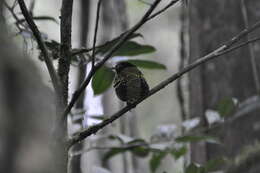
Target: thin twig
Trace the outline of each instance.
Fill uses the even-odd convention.
[[[180,70],[184,68],[187,57],[187,42],[185,38],[187,34],[187,14],[185,5],[183,1],[182,0],[181,9],[182,10],[181,13],[180,18],[181,22],[180,41],[181,46],[180,51],[180,61],[178,69]],[[184,90],[182,86],[182,80],[181,78],[176,82],[177,86],[176,88],[177,92],[177,98],[180,105],[180,109],[182,122],[186,120],[187,116],[185,108]],[[182,128],[182,133],[184,132],[184,128]]]
[[[146,19],[145,23],[149,21],[159,15],[163,12],[167,10],[168,9],[170,9],[168,8],[172,6],[177,2],[181,0],[174,0],[172,1],[162,9],[157,12],[153,14],[149,17]],[[84,53],[88,52],[93,50],[93,46],[92,48],[85,49],[81,49],[76,51],[72,53],[72,57],[73,56]],[[96,46],[96,48],[100,48],[104,47],[113,41],[115,41],[115,39],[114,39],[110,41],[98,46]],[[119,34],[121,35],[115,38],[119,38],[121,37],[130,31],[130,29],[126,31],[121,34]]]
[[[157,6],[161,1],[162,0],[155,0],[155,1],[141,19],[138,23],[131,28],[128,32],[123,35],[122,36],[118,41],[110,50],[99,63],[94,66],[95,67],[91,69],[86,79],[78,90],[75,91],[70,102],[66,108],[63,114],[63,120],[65,120],[67,115],[70,111],[77,100],[81,94],[85,89],[89,83],[92,77],[99,68],[102,67],[105,62],[122,46],[134,32],[138,30],[146,21],[146,20]]]
[[[5,6],[16,21],[19,21],[20,20],[16,14],[15,15],[14,9],[7,4],[5,0],[4,2],[3,2]],[[23,30],[18,23],[15,23],[15,24],[17,28],[20,32],[20,33],[24,31]]]
[[[148,18],[147,17],[147,21],[150,20],[159,15],[171,7],[176,3],[181,0],[173,0],[170,2],[163,8],[157,12],[153,14]]]
[[[260,22],[258,22],[252,27],[244,30],[234,37],[229,41],[225,44],[210,53],[203,57],[198,59],[194,62],[191,64],[187,66],[177,73],[176,73],[156,86],[152,89],[150,90],[149,94],[145,97],[139,100],[134,104],[132,105],[128,105],[102,122],[80,132],[76,134],[73,138],[68,141],[68,146],[70,147],[76,143],[77,143],[83,140],[87,137],[98,132],[101,129],[111,123],[115,120],[121,117],[122,115],[130,110],[135,107],[144,100],[156,93],[174,81],[180,78],[181,76],[204,63],[215,58],[228,53],[248,44],[260,40],[260,38],[255,38],[257,39],[250,40],[232,48],[229,48],[233,45],[238,42],[241,38],[260,26]]]
[[[14,9],[18,3],[17,0],[15,0],[13,3],[12,8],[11,6],[12,10],[14,10]]]
[[[52,81],[53,86],[57,94],[61,93],[60,92],[60,82],[57,74],[55,70],[51,59],[48,52],[45,44],[43,40],[42,39],[41,34],[28,11],[26,6],[23,0],[18,0],[19,5],[23,15],[29,26],[37,42],[39,47],[42,52],[46,65]]]
[[[97,11],[96,18],[95,27],[94,38],[93,43],[92,58],[92,68],[94,67],[95,63],[95,57],[96,43],[98,30],[99,22],[100,15],[101,1],[103,0],[99,0],[97,6]]]
[[[253,76],[255,84],[257,94],[260,95],[260,84],[257,66],[256,57],[254,51],[253,45],[252,44],[248,44],[250,56],[251,66],[252,66]],[[244,22],[245,26],[245,27],[249,27],[248,17],[248,13],[247,8],[245,4],[245,1],[243,0],[241,0],[241,8]],[[248,40],[250,39],[250,35],[247,35],[246,39]]]

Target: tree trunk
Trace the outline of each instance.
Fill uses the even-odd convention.
[[[88,0],[81,0],[80,4],[81,8],[81,12],[80,13],[81,15],[79,23],[81,29],[80,32],[81,32],[80,37],[80,46],[85,47],[87,47],[87,43],[89,30],[90,8],[90,1]],[[82,172],[81,167],[81,155],[76,155],[78,156],[74,156],[71,161],[71,167],[72,173],[80,173]],[[77,87],[78,89],[84,80],[86,75],[86,70],[87,64],[79,64],[78,70],[78,74],[77,78],[78,78],[77,83]],[[84,112],[84,100],[86,93],[82,93],[77,102],[75,106],[76,106],[76,109],[82,109]],[[73,145],[73,150],[78,151],[84,150],[83,149],[83,142],[81,143],[79,143],[74,146]],[[79,122],[76,122],[80,125],[82,125],[82,119],[81,118]]]
[[[203,126],[207,128],[207,122],[204,115],[206,110],[211,109],[216,109],[217,105],[222,99],[229,98],[236,98],[239,102],[243,102],[250,97],[256,95],[257,92],[250,59],[249,49],[246,47],[231,53],[229,53],[218,59],[210,62],[196,69],[189,75],[190,83],[190,117],[202,117]],[[190,26],[190,62],[194,62],[197,58],[202,56],[218,47],[240,31],[245,28],[242,14],[240,1],[235,0],[223,1],[214,0],[210,1],[204,0],[195,0],[190,2],[189,16]],[[243,117],[236,120],[227,126],[214,129],[214,131],[221,139],[224,145],[220,146],[205,144],[193,144],[191,150],[191,160],[202,163],[217,156],[222,155],[233,157],[239,153],[241,149],[248,145],[252,144],[255,140],[260,139],[259,130],[253,129],[254,122],[260,121],[260,117],[256,115],[258,107]],[[260,5],[260,2],[255,0],[247,3],[246,8],[250,11],[249,16],[249,24],[256,22],[257,16],[259,19],[259,12],[256,7]],[[259,48],[254,54],[259,54]],[[259,63],[257,65],[259,69]]]

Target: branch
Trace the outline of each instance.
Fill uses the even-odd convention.
[[[42,52],[46,65],[52,81],[53,86],[57,94],[61,93],[60,92],[60,82],[57,74],[55,70],[51,59],[48,52],[45,44],[43,40],[42,39],[41,34],[33,20],[31,15],[30,15],[24,2],[24,0],[18,0],[19,5],[22,13],[30,28],[37,42],[39,47]]]
[[[152,19],[165,11],[179,1],[181,0],[173,0],[170,2],[163,8],[157,12],[153,14],[148,18],[147,17],[147,21]]]
[[[153,14],[148,18],[146,19],[145,23],[154,18],[171,7],[172,6],[179,1],[181,0],[174,0],[172,1],[162,9],[157,12]],[[96,46],[96,48],[100,48],[105,47],[105,46],[113,41],[114,41],[118,38],[122,37],[124,35],[130,31],[131,30],[128,30],[126,31],[121,34],[119,35],[121,36],[116,37],[116,39],[114,39],[103,44],[98,46]],[[84,53],[88,52],[94,49],[92,48],[94,47],[86,49],[81,49],[74,52],[72,52],[72,56],[73,56]]]
[[[187,66],[177,73],[176,73],[156,86],[152,89],[150,91],[148,95],[141,99],[136,102],[135,104],[129,105],[120,110],[109,118],[100,123],[93,126],[76,134],[73,138],[68,141],[68,146],[70,147],[76,143],[80,142],[81,141],[87,137],[98,132],[101,129],[111,123],[115,120],[121,117],[122,115],[130,110],[135,107],[144,100],[153,95],[174,81],[180,78],[181,76],[204,63],[215,58],[228,53],[248,44],[260,40],[260,38],[253,39],[231,48],[230,47],[236,43],[242,38],[257,28],[260,27],[260,22],[258,22],[250,28],[245,29],[237,35],[230,40],[225,44],[208,54],[203,57],[200,58],[191,64]]]
[[[71,38],[72,18],[72,14],[73,0],[64,0],[62,1],[61,14],[61,18],[60,33],[61,43],[60,52],[60,56],[58,64],[58,74],[61,80],[62,86],[62,96],[60,99],[63,109],[66,107],[68,98],[68,82],[69,78],[70,62]]]
[[[101,1],[103,0],[99,0],[97,6],[97,11],[96,18],[95,27],[94,38],[93,42],[92,57],[92,68],[94,67],[95,63],[95,53],[96,45],[97,35],[99,23],[100,13]]]
[[[102,60],[91,69],[86,79],[81,86],[73,95],[71,100],[69,104],[65,110],[63,114],[63,120],[65,120],[67,115],[70,111],[77,100],[81,94],[85,89],[89,83],[92,77],[99,68],[102,67],[105,62],[125,43],[132,34],[136,31],[146,22],[148,17],[150,16],[153,11],[161,1],[162,0],[155,0],[155,1],[137,24],[130,29],[129,31],[122,35],[122,36],[118,41],[110,50],[104,57],[103,60]]]
[[[16,21],[19,21],[20,20],[16,14],[15,13],[12,7],[9,6],[5,0],[4,2],[3,2],[5,6]],[[16,26],[20,33],[23,31],[23,30],[18,23],[15,23]]]

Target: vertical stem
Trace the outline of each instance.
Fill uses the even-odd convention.
[[[61,14],[60,39],[61,37],[60,57],[58,67],[58,74],[59,74],[62,85],[62,103],[64,107],[67,105],[68,95],[68,82],[69,78],[70,62],[71,39],[72,17],[72,14],[73,0],[63,0],[62,3]]]
[[[92,58],[92,68],[94,67],[95,63],[95,55],[96,43],[98,30],[99,22],[100,15],[101,1],[103,0],[99,0],[97,6],[96,20],[95,25],[95,29],[93,43]]]
[[[183,69],[187,58],[187,41],[185,37],[186,37],[187,33],[187,12],[185,4],[184,3],[186,2],[182,2],[182,10],[180,15],[181,25],[180,41],[181,43],[180,53],[180,57],[179,70]],[[187,118],[186,110],[185,109],[185,105],[184,92],[182,86],[182,80],[181,78],[177,80],[177,97],[180,105],[181,113],[181,117],[182,121],[185,121]],[[182,132],[184,132],[183,130],[182,128]]]
[[[68,90],[69,78],[70,64],[71,44],[71,40],[72,20],[73,0],[62,0],[61,15],[60,36],[61,43],[60,52],[60,56],[58,64],[58,74],[60,78],[62,87],[61,86],[62,93],[59,99],[59,107],[57,108],[57,112],[58,120],[61,120],[62,123],[59,123],[60,127],[58,127],[58,134],[60,138],[59,144],[58,145],[60,152],[64,152],[61,155],[60,166],[65,168],[63,169],[67,169],[63,171],[63,173],[70,172],[71,169],[70,164],[71,159],[68,158],[68,153],[66,144],[67,134],[67,115],[63,120],[62,114],[64,110],[67,105],[68,99]]]
[[[260,94],[260,85],[259,76],[259,72],[257,68],[256,59],[253,46],[253,43],[249,43],[248,45],[249,49],[251,65],[252,66],[253,76],[256,88],[256,91],[259,96]],[[249,26],[248,17],[248,13],[245,2],[244,0],[241,0],[241,7],[243,18],[244,23],[246,28],[250,27]],[[250,39],[250,35],[249,33],[246,37],[247,41]]]

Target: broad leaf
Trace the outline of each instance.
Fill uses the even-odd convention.
[[[111,40],[106,42],[103,44],[96,47],[96,53],[104,54],[106,52],[112,48],[119,40],[123,35],[122,33],[121,35]],[[135,34],[132,34],[128,40],[130,40],[137,37],[142,37],[142,35],[138,33],[133,33]]]
[[[151,53],[156,51],[156,50],[153,46],[147,45],[142,45],[136,42],[132,41],[128,41],[122,45],[113,55],[114,56],[135,56],[143,54]]]
[[[129,62],[137,66],[142,68],[153,69],[161,69],[165,70],[166,68],[166,66],[157,62],[148,60],[139,60],[136,59],[132,60],[127,60],[127,62]]]
[[[144,157],[148,156],[148,155],[150,151],[149,144],[143,139],[135,139],[131,141],[126,144],[133,147],[129,147],[130,151],[134,154],[140,157]]]
[[[163,152],[158,152],[154,153],[150,161],[150,168],[153,173],[155,172],[160,165],[162,160],[168,153],[165,151],[161,151]]]
[[[150,149],[147,147],[141,146],[137,146],[139,147],[134,147],[131,151],[133,154],[139,157],[143,157],[141,158],[146,157],[149,155]]]
[[[139,55],[144,54],[155,52],[156,49],[152,46],[148,45],[142,45],[136,42],[132,41],[127,41],[112,55],[115,56],[135,56]],[[107,47],[101,48],[103,49],[98,49],[97,53],[105,54],[111,47],[105,46]]]
[[[225,165],[225,160],[221,158],[216,158],[218,159],[212,159],[207,162],[204,167],[205,167],[206,172],[210,172],[217,171],[221,169],[221,166],[222,168],[224,163]]]
[[[192,163],[185,169],[185,173],[206,173],[204,168],[197,165],[193,163]]]
[[[110,68],[103,66],[94,74],[92,81],[92,87],[94,91],[94,95],[97,95],[102,93],[108,89],[112,84],[114,77],[115,74],[114,73]]]
[[[97,116],[93,115],[95,116],[90,116],[90,118],[97,120],[104,120],[105,119],[104,115],[95,115]]]
[[[172,156],[177,160],[182,156],[184,156],[187,152],[187,147],[184,146],[178,149],[173,149],[171,152]]]
[[[218,105],[217,108],[217,110],[222,117],[226,116],[231,115],[234,110],[235,110],[236,106],[233,99],[231,98],[226,98],[222,100],[221,100]]]
[[[134,139],[131,141],[127,142],[127,144],[132,145],[139,145],[137,144],[141,145],[140,144],[144,145],[148,145],[148,143],[143,139],[141,139],[137,138],[139,139]]]
[[[122,134],[118,134],[116,135],[110,135],[107,137],[111,140],[116,140],[120,142],[122,144],[132,143],[130,142],[136,140],[128,136]]]
[[[102,160],[103,164],[104,163],[114,156],[118,154],[123,153],[129,150],[125,148],[116,147],[111,149],[106,153],[105,154]]]

